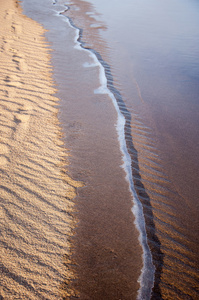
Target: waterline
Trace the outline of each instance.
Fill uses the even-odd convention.
[[[126,173],[126,179],[129,184],[129,188],[132,195],[133,205],[132,212],[135,217],[135,225],[139,232],[139,241],[142,247],[143,252],[142,256],[143,260],[143,265],[140,276],[138,280],[140,287],[138,292],[137,299],[150,299],[152,290],[154,283],[154,274],[155,270],[154,266],[152,262],[152,257],[147,241],[147,237],[145,225],[145,222],[142,205],[138,198],[134,185],[133,181],[131,161],[131,157],[128,151],[127,145],[125,137],[125,130],[126,126],[129,126],[125,115],[126,111],[121,112],[118,102],[114,94],[118,94],[118,91],[114,87],[111,81],[110,77],[110,67],[106,63],[96,51],[85,47],[82,41],[82,30],[73,24],[72,20],[68,17],[62,14],[70,7],[66,6],[63,6],[63,11],[56,11],[56,14],[62,17],[65,22],[67,22],[70,27],[75,29],[76,33],[74,40],[76,49],[89,52],[89,56],[93,59],[94,64],[89,65],[85,65],[85,67],[90,67],[99,66],[99,71],[100,87],[93,93],[103,94],[107,94],[111,99],[117,113],[117,119],[116,128],[121,151],[123,156],[123,167]],[[123,101],[120,96],[120,102],[124,102]],[[59,4],[59,8],[61,7]],[[107,76],[108,72],[109,76]]]

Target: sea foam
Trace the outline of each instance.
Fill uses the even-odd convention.
[[[132,195],[133,205],[132,212],[135,218],[135,225],[139,233],[139,241],[141,245],[143,251],[142,256],[143,262],[143,266],[138,281],[140,285],[140,289],[138,291],[137,299],[139,300],[150,299],[152,290],[154,283],[154,278],[155,268],[152,261],[152,257],[147,241],[147,237],[145,225],[145,222],[142,205],[135,190],[132,173],[131,158],[127,146],[125,136],[125,131],[126,119],[120,110],[118,103],[113,93],[108,87],[108,80],[106,76],[105,67],[102,60],[94,49],[88,49],[84,48],[84,44],[81,40],[82,30],[76,26],[69,17],[62,14],[67,11],[69,7],[66,5],[62,5],[63,9],[62,11],[55,11],[55,14],[63,19],[70,27],[74,29],[75,33],[74,42],[74,48],[82,51],[86,51],[93,61],[93,63],[84,63],[83,67],[87,68],[99,66],[99,76],[100,84],[98,88],[94,90],[94,94],[107,94],[111,99],[117,113],[117,122],[115,126],[117,131],[120,148],[123,158],[123,163],[122,167],[124,168],[126,175],[126,179],[129,184],[129,188]],[[55,4],[59,5],[59,9],[61,7],[57,0]]]

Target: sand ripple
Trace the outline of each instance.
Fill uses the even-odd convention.
[[[132,161],[135,185],[137,193],[143,206],[143,210],[145,215],[146,227],[148,237],[148,241],[153,257],[153,261],[156,267],[155,282],[152,299],[159,299],[160,297],[164,299],[198,299],[197,285],[198,279],[198,272],[196,266],[197,257],[194,252],[197,247],[197,241],[194,243],[187,239],[188,233],[180,220],[186,219],[185,209],[183,205],[184,200],[176,190],[176,188],[167,176],[160,159],[158,150],[156,147],[156,142],[152,137],[152,132],[144,123],[135,112],[132,112],[131,130],[133,138],[133,145],[130,146],[135,150],[132,153]],[[175,208],[177,203],[178,209]]]
[[[74,225],[74,220],[72,216],[73,206],[73,199],[76,194],[76,187],[81,185],[71,180],[66,174],[65,167],[67,154],[61,141],[61,134],[57,117],[57,99],[54,95],[55,91],[51,77],[51,69],[49,61],[48,45],[43,37],[44,31],[40,25],[21,14],[20,9],[12,0],[1,2],[0,20],[3,36],[0,36],[0,60],[2,71],[0,75],[0,174],[0,229],[1,233],[0,242],[0,270],[1,274],[0,281],[0,299],[59,299],[61,295],[61,285],[66,276],[70,279],[74,274],[65,270],[62,262],[63,256],[70,253],[70,245],[68,241]]]

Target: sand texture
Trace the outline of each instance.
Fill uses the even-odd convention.
[[[175,43],[179,44],[176,49],[182,48],[185,54],[178,55],[183,59],[176,60],[176,51],[169,51],[163,64],[162,55],[167,47],[173,46],[172,34],[166,41],[163,28],[169,29],[166,17],[158,28],[160,35],[156,44],[153,38],[157,38],[157,24],[150,15],[147,1],[138,8],[133,1],[127,0],[122,10],[120,4],[113,1],[108,5],[99,0],[91,1],[82,1],[74,0],[70,2],[70,9],[63,13],[72,19],[75,26],[81,28],[83,33],[81,39],[86,47],[94,49],[105,61],[106,75],[110,89],[114,91],[121,112],[126,118],[125,138],[131,159],[132,174],[134,186],[144,212],[148,244],[151,250],[155,272],[154,286],[151,299],[199,299],[198,279],[199,274],[198,245],[198,177],[197,159],[198,155],[197,135],[198,123],[196,103],[198,98],[198,87],[195,86],[197,81],[194,76],[190,78],[188,74],[196,72],[193,66],[197,64],[198,56],[194,56],[194,50],[189,52],[185,47],[180,47],[181,39],[184,34],[183,22],[176,23],[183,35],[177,33]],[[99,21],[107,30],[98,32],[97,26],[91,26]],[[154,4],[154,9],[158,9],[157,18],[162,11],[157,0]],[[167,3],[167,9],[171,9],[175,3]],[[142,16],[145,9],[147,11],[146,18]],[[185,57],[191,59],[189,65]],[[191,40],[195,40],[192,35],[189,45],[191,45]],[[182,73],[182,66],[187,70]],[[124,299],[128,299],[126,291]],[[164,16],[169,16],[164,10]],[[116,178],[117,172],[112,172]],[[190,21],[191,26],[196,23]],[[188,14],[186,8],[184,14]],[[184,46],[188,43],[184,40]],[[101,17],[97,18],[100,12]],[[162,48],[158,50],[160,44]],[[133,299],[131,294],[129,299]]]
[[[0,62],[1,66],[0,81],[0,197],[0,292],[0,299],[59,299],[61,295],[61,286],[66,274],[69,279],[74,275],[63,267],[63,257],[70,253],[69,239],[74,225],[74,220],[72,216],[73,206],[73,199],[76,194],[76,187],[80,184],[71,180],[65,173],[66,158],[67,154],[61,140],[61,133],[57,116],[57,105],[58,99],[54,96],[55,90],[51,77],[50,56],[48,46],[43,36],[44,30],[41,25],[23,15],[17,2],[10,0],[0,0],[0,21],[1,25],[0,34]]]

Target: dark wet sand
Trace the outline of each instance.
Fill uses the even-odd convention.
[[[115,88],[121,93],[123,99],[126,104],[131,115],[131,128],[132,140],[129,144],[129,149],[133,149],[132,161],[134,181],[139,198],[143,205],[147,227],[148,242],[152,252],[154,263],[156,267],[155,284],[152,299],[198,299],[198,230],[199,226],[198,211],[199,179],[198,156],[199,145],[198,126],[198,89],[196,81],[193,76],[192,80],[177,68],[177,62],[174,61],[174,67],[171,73],[166,60],[160,62],[160,71],[157,65],[150,65],[150,54],[145,49],[141,48],[140,53],[133,61],[131,51],[134,47],[139,54],[139,43],[146,45],[146,49],[150,49],[151,44],[147,45],[147,34],[143,32],[144,25],[136,24],[132,25],[121,18],[122,22],[110,22],[99,16],[98,12],[110,11],[110,19],[114,21],[114,15],[122,18],[119,6],[110,5],[108,10],[105,2],[100,2],[99,11],[95,11],[94,1],[83,1],[79,2],[74,0],[70,5],[70,9],[66,14],[70,16],[76,25],[83,29],[83,41],[90,47],[96,50],[109,65],[112,73]],[[121,30],[123,23],[130,27],[125,33]],[[142,52],[146,51],[145,60],[141,60]],[[144,21],[142,12],[140,16],[134,16]],[[127,44],[126,40],[132,39],[132,43]],[[114,24],[110,31],[108,26]],[[176,281],[176,273],[180,275]],[[161,44],[161,38],[159,42],[157,49]],[[127,45],[133,46],[127,50]],[[162,34],[162,41],[166,38]],[[140,33],[144,40],[139,37]]]
[[[28,170],[30,178],[26,178],[28,164],[24,163],[24,172],[18,161],[14,159],[15,184],[11,187],[16,187],[16,174],[20,171],[17,193],[23,191],[24,198],[15,193],[16,198],[26,205],[27,216],[20,216],[18,226],[24,225],[25,235],[23,252],[16,233],[17,246],[13,253],[18,262],[16,266],[11,265],[12,272],[7,272],[8,268],[4,268],[6,274],[15,281],[10,293],[14,295],[19,283],[23,282],[22,292],[35,299],[42,295],[56,300],[60,291],[64,299],[136,299],[139,287],[138,280],[142,266],[142,250],[140,246],[132,212],[132,199],[122,166],[122,159],[115,127],[117,116],[110,99],[105,95],[94,94],[94,90],[99,87],[98,67],[86,68],[83,63],[92,61],[88,53],[74,48],[75,31],[50,11],[46,2],[35,1],[23,0],[26,14],[41,23],[47,29],[46,36],[52,49],[53,78],[57,86],[56,100],[50,98],[50,104],[44,92],[45,105],[42,109],[42,113],[52,111],[54,115],[46,114],[41,129],[50,124],[44,140],[35,129],[36,140],[32,141],[29,134],[27,145],[27,154],[20,150],[20,155],[29,162],[36,150],[33,146],[42,145],[41,162],[33,159]],[[198,260],[197,249],[197,210],[193,193],[183,174],[185,168],[196,192],[197,176],[190,175],[193,160],[183,160],[183,152],[179,153],[179,144],[175,142],[175,131],[164,123],[164,113],[160,114],[145,101],[146,90],[138,84],[139,80],[130,72],[121,72],[121,78],[117,77],[119,70],[125,71],[125,64],[114,64],[114,52],[99,33],[98,28],[106,29],[106,24],[99,22],[91,27],[95,20],[89,15],[84,15],[86,11],[94,11],[88,2],[81,1],[81,9],[77,10],[79,2],[71,1],[70,15],[79,27],[84,28],[84,39],[88,45],[98,51],[106,62],[110,64],[115,86],[121,93],[124,101],[134,97],[134,103],[128,103],[131,116],[130,128],[133,139],[128,140],[129,149],[134,149],[131,153],[134,181],[139,198],[143,205],[147,229],[148,239],[156,269],[153,299],[197,299]],[[21,147],[27,128],[33,128],[29,124],[39,123],[39,116],[36,107],[41,105],[35,103],[33,113],[26,109],[17,110],[17,120],[16,141]],[[60,131],[54,124],[59,124],[57,118],[57,109],[51,106],[51,100],[55,104],[59,98],[59,114],[65,143],[64,147],[69,155],[67,161],[62,159],[64,154]],[[26,258],[31,271],[27,270],[24,263],[25,274],[33,274],[34,280],[30,277],[25,281],[23,276],[18,276],[21,255]],[[35,209],[31,223],[24,222],[24,218],[29,218],[29,196],[40,205]],[[73,203],[76,187],[81,184],[72,181],[65,175],[67,163],[67,173],[86,185],[78,190],[78,195]],[[14,84],[14,91],[18,91],[19,85],[23,85],[16,74],[12,81],[3,79],[10,87]],[[169,155],[172,144],[173,154],[181,168],[176,168],[169,163]],[[42,91],[44,87],[35,78],[37,84],[21,91],[33,94],[37,85]],[[28,251],[28,239],[35,241],[38,236],[39,245],[36,251],[31,247]],[[39,63],[34,54],[30,64],[35,63],[39,74],[44,62]],[[15,24],[12,34],[20,35],[24,29]],[[17,72],[25,66],[21,55],[18,59]],[[155,120],[165,128],[165,135],[161,134]],[[169,145],[167,136],[170,131],[174,136]],[[27,223],[30,229],[33,223],[32,235],[28,236]],[[47,89],[52,80],[48,72]],[[7,154],[3,153],[4,158],[0,162],[7,162]],[[48,70],[50,56],[45,56]],[[4,188],[5,196],[12,190]],[[36,95],[27,102],[34,103]],[[37,182],[38,193],[35,192],[35,179]],[[3,90],[4,98],[10,93]],[[125,49],[121,49],[121,52],[125,58]],[[39,285],[35,284],[35,278],[39,279]],[[126,64],[131,66],[126,56]],[[13,252],[13,247],[9,246],[9,251]],[[30,37],[26,42],[29,48]],[[32,123],[27,122],[29,115]],[[10,52],[14,47],[8,46]],[[23,74],[24,81],[28,76]],[[57,179],[60,185],[57,190]],[[34,221],[38,220],[39,228]],[[35,265],[37,257],[39,263]],[[33,250],[34,256],[30,258]]]
[[[31,4],[24,9],[28,15],[43,23],[45,28],[50,29],[46,36],[54,51],[52,53],[53,73],[57,88],[57,96],[60,100],[59,118],[62,125],[65,144],[69,152],[69,173],[75,179],[84,183],[85,187],[78,190],[78,195],[75,199],[75,209],[73,214],[77,225],[71,240],[72,265],[68,259],[68,255],[65,256],[64,263],[66,268],[75,273],[74,278],[65,278],[66,299],[72,298],[76,296],[82,299],[136,299],[139,286],[138,279],[140,275],[142,266],[142,250],[138,240],[138,232],[135,227],[133,214],[131,210],[133,203],[128,184],[125,178],[125,172],[121,166],[123,162],[115,126],[117,115],[109,96],[94,94],[94,90],[100,86],[98,67],[87,68],[82,65],[86,62],[93,62],[88,52],[78,50],[74,48],[75,29],[71,28],[59,18],[53,16],[49,17],[45,4],[40,13],[31,8]]]
[[[76,287],[81,299],[136,299],[137,291],[140,286],[137,282],[142,265],[141,255],[142,251],[138,241],[138,233],[135,228],[133,215],[131,211],[132,205],[132,197],[129,191],[128,184],[125,179],[125,171],[121,168],[122,160],[115,125],[117,116],[110,99],[103,95],[96,95],[92,92],[99,86],[98,73],[98,68],[84,68],[82,63],[89,60],[87,53],[81,52],[77,53],[73,50],[69,57],[73,62],[70,69],[68,64],[69,56],[65,56],[60,59],[60,54],[55,53],[54,58],[56,62],[55,76],[58,80],[58,96],[61,100],[60,116],[65,134],[66,145],[70,150],[71,156],[69,170],[75,178],[84,182],[86,186],[78,191],[78,196],[75,200],[78,224],[73,241],[74,253],[73,258],[76,265],[74,269],[77,275]]]

